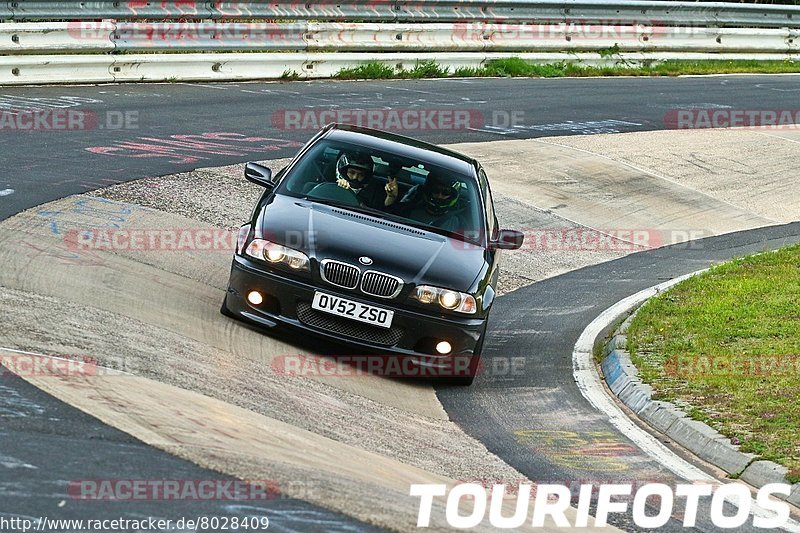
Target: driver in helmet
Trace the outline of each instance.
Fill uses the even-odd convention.
[[[461,196],[461,183],[455,178],[439,174],[430,173],[423,184],[413,187],[403,198],[399,203],[392,206],[392,211],[412,220],[453,232],[464,231],[464,224],[461,214],[465,209]],[[387,196],[386,201],[388,205],[394,204],[397,195],[396,188],[391,181],[386,188]]]
[[[373,179],[373,163],[371,157],[360,154],[342,154],[339,158],[336,165],[336,182],[340,187],[352,191],[362,205],[375,209],[383,209],[388,203],[388,198],[385,194],[383,187]]]

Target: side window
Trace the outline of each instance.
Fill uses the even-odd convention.
[[[285,190],[293,194],[307,194],[314,186],[324,182],[333,180],[333,172],[337,159],[341,152],[341,148],[323,141],[312,148],[300,159],[292,169],[285,185]]]
[[[496,237],[498,232],[497,225],[497,220],[490,188],[489,188],[487,176],[482,168],[479,171],[479,176],[482,195],[484,199],[486,213],[487,227],[489,239],[492,239]]]

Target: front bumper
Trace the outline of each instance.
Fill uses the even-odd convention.
[[[453,360],[471,358],[480,344],[486,325],[486,318],[442,317],[391,305],[392,301],[366,299],[357,293],[342,290],[323,282],[315,283],[314,279],[302,280],[295,279],[276,270],[270,270],[242,256],[234,255],[225,304],[231,314],[246,321],[268,328],[287,326],[341,342],[376,355],[390,354],[412,356],[418,365],[434,368],[452,368]],[[394,311],[394,318],[390,329],[373,326],[311,309],[312,298],[317,290]],[[447,340],[452,346],[452,352],[446,356],[438,355],[433,348],[439,340]],[[250,305],[245,296],[254,289],[266,296],[259,306]]]

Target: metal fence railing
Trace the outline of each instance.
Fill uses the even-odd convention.
[[[131,0],[127,1],[25,1],[0,3],[0,52],[0,84],[177,79],[233,79],[278,77],[286,71],[304,78],[330,75],[331,65],[356,65],[373,59],[400,67],[416,58],[430,57],[446,66],[464,65],[477,66],[500,53],[526,54],[531,60],[606,63],[617,61],[658,61],[667,58],[754,58],[795,60],[800,46],[800,6],[706,2],[569,0],[555,3],[549,0],[444,0],[329,2],[302,3],[273,0],[266,2],[152,2]]]
[[[330,23],[308,22],[276,23],[197,23],[193,22],[143,23],[121,22],[8,23],[0,25],[0,53],[24,54],[90,52],[221,51],[349,51],[353,52],[438,51],[597,51],[613,46],[619,51],[756,52],[792,53],[800,50],[800,29],[778,28],[724,28],[680,26],[626,25],[607,23],[575,24],[429,23]]]
[[[739,27],[800,27],[800,6],[710,2],[692,2],[625,0],[606,2],[587,0],[429,0],[384,0],[301,2],[282,0],[239,2],[204,1],[156,2],[137,1],[42,1],[26,0],[0,4],[0,18],[19,21],[51,20],[144,19],[272,19],[284,20],[414,22],[456,22],[460,21],[489,22],[507,21],[548,23],[555,22],[613,20],[619,23],[635,24],[649,21],[667,25],[693,25]]]

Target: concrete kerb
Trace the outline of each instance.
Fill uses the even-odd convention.
[[[636,308],[653,296],[686,279],[704,270],[681,276],[640,291],[621,300],[603,311],[591,322],[585,328],[578,338],[573,350],[573,377],[582,395],[596,409],[607,417],[608,422],[612,425],[634,445],[681,479],[693,483],[707,484],[717,486],[724,482],[682,457],[653,434],[634,422],[629,412],[623,409],[608,391],[598,370],[596,356],[604,342],[631,313]],[[774,511],[764,507],[752,497],[749,508],[752,515],[766,518],[775,518]],[[784,524],[785,530],[800,532],[800,523],[791,518]]]
[[[761,460],[754,454],[743,452],[726,437],[704,423],[691,419],[682,411],[671,403],[652,399],[652,388],[640,380],[627,348],[627,330],[643,302],[628,309],[629,315],[602,348],[604,357],[600,365],[603,377],[610,390],[643,421],[653,428],[666,435],[701,459],[723,470],[732,478],[738,478],[757,488],[773,483],[789,483],[786,478],[787,468],[770,461]],[[788,496],[776,495],[800,509],[800,483],[794,483]]]

